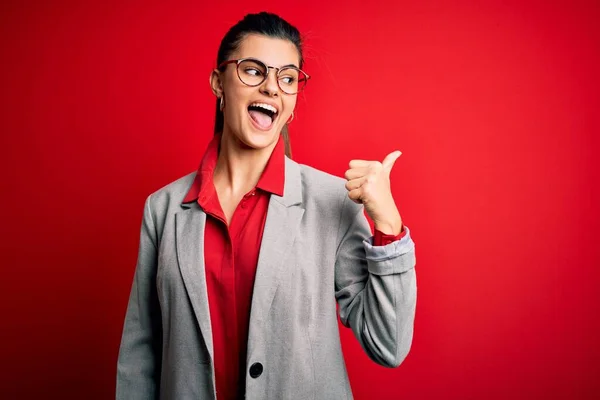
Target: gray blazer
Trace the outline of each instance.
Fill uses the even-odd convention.
[[[371,231],[361,205],[357,205],[348,198],[343,179],[295,162],[286,157],[284,196],[271,195],[259,257],[252,300],[247,353],[246,399],[353,399],[340,344],[336,306],[337,301],[341,323],[351,328],[367,355],[375,362],[388,367],[398,366],[406,357],[411,346],[416,302],[415,249],[409,230],[402,240],[383,246],[373,246]],[[213,364],[213,345],[204,267],[204,230],[206,215],[196,202],[181,204],[195,177],[195,171],[175,181],[148,196],[144,209],[137,264],[126,315],[118,359],[116,398],[124,400],[145,399],[214,399],[216,395]]]

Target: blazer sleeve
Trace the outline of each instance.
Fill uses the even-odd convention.
[[[156,286],[157,254],[157,235],[150,207],[151,197],[149,195],[145,202],[139,245],[138,258],[128,304],[119,352],[117,365],[116,400],[149,399],[158,398],[160,376],[161,354],[161,317]]]
[[[350,327],[368,356],[377,363],[387,367],[398,367],[408,354],[412,342],[417,290],[415,268],[415,246],[410,236],[409,228],[404,226],[407,232],[402,239],[383,246],[374,246],[369,224],[364,214],[364,206],[353,203],[346,194],[342,203],[341,219],[339,227],[335,271],[335,293],[339,306],[340,319],[344,326]]]

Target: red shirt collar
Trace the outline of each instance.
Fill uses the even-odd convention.
[[[199,202],[203,202],[211,197],[215,194],[215,190],[213,180],[213,174],[217,161],[222,134],[216,134],[209,144],[200,165],[193,183],[185,197],[183,203],[199,200]],[[285,173],[285,142],[280,134],[277,143],[256,186],[258,188],[265,191],[283,197]]]

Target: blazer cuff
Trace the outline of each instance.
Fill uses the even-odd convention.
[[[414,243],[411,238],[410,229],[405,224],[404,229],[405,231],[403,237],[399,240],[395,241],[383,246],[374,246],[374,235],[367,239],[363,240],[363,244],[365,249],[369,272],[378,275],[386,275],[404,272],[414,267],[415,263],[414,256]]]

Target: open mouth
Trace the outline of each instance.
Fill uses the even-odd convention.
[[[268,130],[272,125],[277,116],[277,109],[270,105],[263,103],[252,103],[248,108],[248,112],[251,118],[260,129],[264,130]]]

